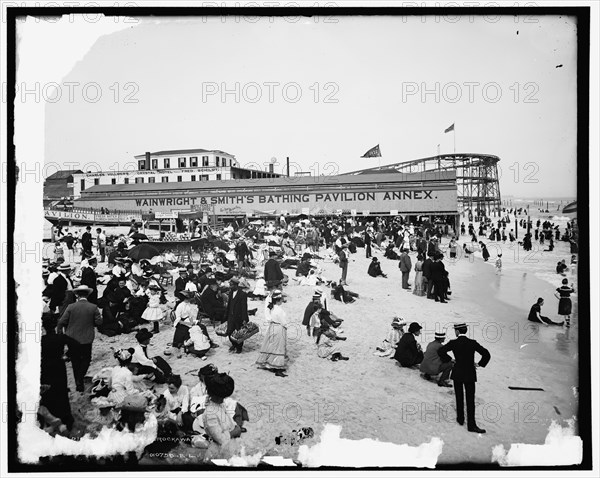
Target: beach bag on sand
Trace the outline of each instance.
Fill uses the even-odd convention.
[[[233,332],[231,336],[231,340],[237,343],[242,342],[255,335],[259,332],[259,328],[257,324],[249,321],[242,326],[239,330]]]
[[[223,337],[227,336],[227,322],[224,322],[215,328],[215,332],[218,336],[222,336]]]

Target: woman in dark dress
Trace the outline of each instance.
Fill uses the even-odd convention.
[[[42,322],[45,333],[41,339],[41,384],[50,386],[46,392],[41,395],[40,405],[45,406],[52,415],[58,418],[66,425],[68,429],[71,429],[74,420],[71,412],[67,384],[67,375],[65,363],[63,359],[65,345],[70,346],[79,346],[79,343],[72,338],[65,334],[56,334],[57,317],[46,313],[42,315]]]
[[[480,245],[483,259],[487,262],[489,259],[490,255],[488,250],[487,249],[486,245],[482,242],[480,242]]]
[[[568,285],[568,281],[565,277],[562,281],[561,287],[556,289],[555,295],[559,300],[558,310],[558,314],[565,317],[565,326],[570,328],[570,318],[572,307],[572,302],[569,296],[575,292],[573,288]]]

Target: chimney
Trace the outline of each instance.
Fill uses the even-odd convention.
[[[150,152],[145,152],[145,168],[146,170],[150,170],[151,163],[150,160]]]
[[[272,173],[270,174],[274,173],[274,165],[275,164],[271,163],[269,165],[269,173]]]
[[[290,168],[289,157],[286,157],[287,169],[287,175],[289,178],[290,174]]]

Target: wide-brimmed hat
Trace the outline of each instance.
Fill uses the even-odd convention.
[[[223,399],[228,397],[232,395],[235,388],[235,384],[233,379],[228,374],[224,373],[216,373],[216,374],[207,376],[205,380],[208,395],[215,396]]]
[[[92,292],[92,289],[89,287],[85,285],[79,285],[79,286],[73,289],[73,292],[77,294],[88,294]]]
[[[148,330],[144,328],[142,328],[136,333],[135,337],[138,342],[141,343],[152,338],[153,337],[153,333]]]
[[[417,322],[414,322],[410,324],[408,331],[409,332],[411,333],[416,332],[422,329],[422,325],[421,327]]]
[[[71,270],[71,266],[68,264],[63,264],[57,267],[59,268],[56,268],[60,271],[64,271]]]
[[[183,290],[179,292],[184,298],[189,299],[193,298],[194,296],[194,292],[186,290]]]
[[[126,397],[122,402],[119,408],[123,410],[142,412],[146,411],[147,403],[147,399],[143,396],[139,394],[133,394],[135,395],[130,395]]]
[[[392,322],[391,325],[400,327],[401,326],[405,326],[406,324],[406,320],[400,317],[394,317]]]

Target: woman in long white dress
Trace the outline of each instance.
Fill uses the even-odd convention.
[[[275,290],[266,298],[265,315],[265,323],[268,327],[256,364],[260,367],[272,371],[278,376],[285,377],[284,370],[286,369],[287,357],[287,327],[288,323],[286,314],[280,304],[282,297],[282,292],[279,290]]]

